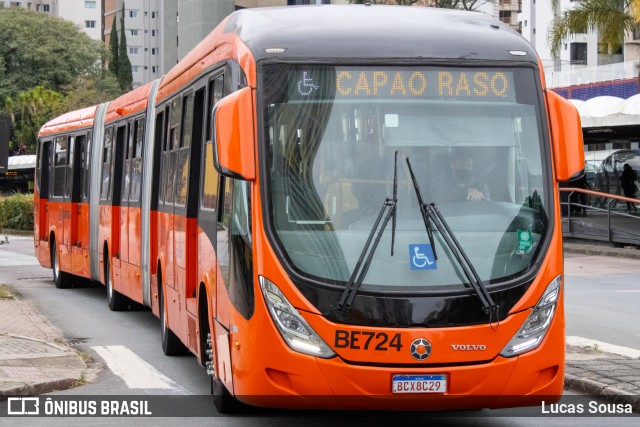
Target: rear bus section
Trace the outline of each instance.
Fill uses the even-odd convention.
[[[50,121],[44,125],[40,132],[37,147],[36,180],[34,199],[34,239],[36,256],[42,265],[53,268],[56,287],[66,287],[71,276],[90,278],[89,257],[89,235],[88,231],[89,215],[90,150],[92,145],[93,125],[97,107],[93,106],[66,114]]]

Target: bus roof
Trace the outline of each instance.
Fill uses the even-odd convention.
[[[92,126],[97,106],[95,105],[86,108],[69,112],[55,118],[44,124],[39,132],[39,136],[48,135],[71,130],[84,128]]]
[[[105,123],[108,123],[124,117],[145,111],[148,103],[148,98],[154,81],[148,83],[122,95],[109,103],[105,119]]]
[[[311,6],[243,9],[231,14],[225,24],[225,33],[234,33],[248,46],[256,60],[272,58],[284,59],[321,58],[354,59],[388,58],[405,59],[458,59],[471,61],[502,60],[520,60],[538,63],[538,56],[532,46],[519,34],[508,26],[486,14],[428,7],[416,7],[373,5]],[[282,53],[268,53],[264,50],[271,48],[287,49]],[[509,51],[521,51],[518,57]]]

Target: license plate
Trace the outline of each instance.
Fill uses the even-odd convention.
[[[395,375],[392,379],[392,391],[394,394],[409,393],[445,393],[447,390],[447,375],[443,374],[438,375]]]

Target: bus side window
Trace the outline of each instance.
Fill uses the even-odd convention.
[[[139,202],[141,192],[142,170],[142,154],[144,135],[144,119],[138,119],[135,123],[135,136],[131,164],[131,171],[129,200],[133,202]]]
[[[65,183],[65,188],[64,195],[66,198],[70,198],[72,194],[71,195],[74,179],[73,172],[74,168],[75,142],[75,136],[69,136],[67,142],[67,163]]]
[[[175,198],[175,189],[176,169],[178,158],[177,159],[180,140],[180,130],[182,114],[182,109],[181,96],[176,96],[171,102],[168,124],[168,138],[166,142],[165,162],[166,170],[165,168],[166,179],[164,200],[166,204],[173,205]]]
[[[248,320],[254,313],[254,303],[252,257],[251,203],[250,190],[250,183],[246,181],[225,179],[229,184],[225,187],[223,216],[228,234],[228,248],[222,250],[228,250],[230,262],[230,277],[225,283],[233,305]]]
[[[102,155],[102,170],[101,189],[100,200],[104,201],[108,199],[110,193],[111,181],[111,154],[113,146],[113,125],[105,130],[105,140],[104,147]]]
[[[218,206],[218,187],[219,175],[214,166],[213,153],[213,143],[210,141],[205,144],[205,152],[203,170],[204,169],[201,196],[201,204],[202,208],[213,212],[217,212]]]
[[[123,172],[122,168],[117,165],[123,165],[124,152],[127,148],[126,141],[127,143],[127,125],[123,123],[123,124],[117,127],[115,143],[114,148],[116,149],[112,151],[113,159],[111,165],[111,170],[113,181],[112,185],[113,189],[111,196],[111,199],[116,206],[120,205],[122,193],[122,186]]]
[[[128,201],[129,199],[130,188],[131,178],[131,174],[133,154],[135,137],[135,122],[130,121],[127,125],[128,132],[128,136],[126,144],[124,148],[124,167],[123,182],[122,201]]]
[[[209,95],[207,111],[207,125],[206,140],[211,141],[213,136],[212,135],[212,114],[213,108],[218,101],[222,98],[223,94],[224,75],[221,75],[209,82],[209,89],[208,91]]]
[[[65,188],[65,180],[68,162],[67,160],[68,154],[68,137],[66,136],[55,137],[54,154],[54,158],[53,171],[54,169],[52,184],[52,196],[57,197],[63,197]]]
[[[158,205],[163,202],[165,180],[164,177],[164,131],[165,127],[164,124],[165,112],[160,109],[156,116],[154,141],[153,142],[155,148],[154,151],[154,163],[153,170],[158,170],[161,172],[153,174],[152,181],[151,208],[153,210],[157,209]]]
[[[92,145],[91,142],[92,136],[90,132],[87,135],[83,136],[84,141],[81,162],[83,168],[82,173],[82,184],[81,196],[82,200],[87,201],[89,197],[90,193],[90,163],[91,153],[90,153]]]
[[[87,146],[86,141],[86,135],[77,135],[75,138],[75,153],[73,161],[73,178],[71,198],[73,202],[80,202],[83,193],[85,165],[86,161],[86,150]]]
[[[180,146],[177,154],[177,161],[175,198],[176,206],[186,207],[188,185],[187,185],[189,173],[189,158],[191,142],[191,135],[193,124],[194,92],[184,96],[182,126],[182,137]]]
[[[51,140],[40,141],[38,146],[36,178],[36,186],[41,199],[46,199],[49,197],[49,173],[51,165]]]

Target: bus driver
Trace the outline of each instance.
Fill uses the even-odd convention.
[[[478,201],[490,199],[488,187],[473,174],[473,158],[467,149],[457,149],[452,154],[452,158],[450,162],[450,166],[445,173],[434,178],[430,187],[430,192],[435,202],[441,203],[445,203],[461,201]]]

